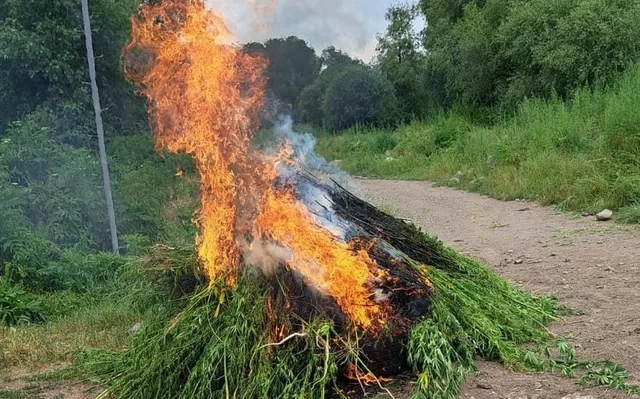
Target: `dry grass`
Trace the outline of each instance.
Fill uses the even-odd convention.
[[[140,321],[140,316],[132,312],[110,304],[103,304],[96,307],[82,310],[75,314],[60,320],[41,325],[22,326],[14,328],[0,327],[0,374],[1,378],[3,372],[8,373],[18,370],[40,370],[53,364],[72,361],[74,355],[78,350],[96,348],[111,350],[121,349],[129,342],[131,335],[129,331],[132,325]]]

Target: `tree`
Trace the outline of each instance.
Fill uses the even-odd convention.
[[[87,118],[91,104],[86,82],[88,74],[82,32],[82,20],[78,2],[74,0],[5,0],[0,8],[0,111],[0,136],[12,121],[20,119],[41,105],[54,108],[60,116],[58,133],[62,139],[75,144],[89,144],[91,133],[91,117]],[[110,111],[105,115],[107,123],[124,127],[138,120],[143,111],[142,102],[134,97],[132,89],[123,81],[120,65],[120,51],[129,34],[128,18],[136,7],[136,0],[95,0],[91,3],[93,8],[94,40],[96,52],[100,57],[96,66],[104,96],[104,106]]]
[[[337,50],[334,46],[330,46],[322,51],[321,57],[321,64],[323,70],[333,70],[352,65],[363,65],[362,61],[355,59],[351,57],[346,53],[338,49]]]
[[[316,80],[302,91],[296,107],[296,118],[301,122],[309,123],[316,126],[322,126],[324,116],[323,109],[323,104],[328,87],[333,81],[345,68],[353,66],[365,66],[360,60],[351,58],[349,55],[331,45],[323,51],[320,60],[322,70]]]
[[[640,0],[486,0],[482,1],[462,0],[422,0],[420,6],[427,19],[425,43],[434,72],[443,78],[442,85],[449,103],[457,102],[475,106],[489,106],[501,104],[513,107],[525,97],[548,97],[553,93],[566,97],[579,87],[610,82],[612,78],[631,63],[640,60]]]
[[[365,66],[353,65],[344,68],[328,86],[322,105],[324,126],[328,129],[335,131],[348,128],[359,124],[383,126],[394,124],[397,113],[397,102],[392,84],[380,74]]]
[[[406,4],[404,5],[390,7],[386,14],[386,19],[388,23],[386,33],[378,37],[377,54],[377,64],[380,69],[394,86],[399,103],[400,112],[403,119],[423,116],[431,102],[428,98],[427,84],[426,80],[428,76],[426,54],[422,50],[421,35],[414,30],[414,21],[419,13],[418,6]]]
[[[533,0],[519,5],[500,26],[496,36],[497,60],[509,73],[503,96],[507,102],[514,103],[526,96],[544,97],[554,92],[563,97],[584,86],[611,82],[612,78],[631,64],[640,60],[640,0],[582,0],[578,1],[562,0],[551,2]]]
[[[271,93],[280,101],[291,106],[295,105],[303,89],[313,83],[320,71],[320,64],[314,50],[303,40],[293,36],[287,38],[269,39],[264,44],[258,43],[250,43],[244,46],[246,52],[263,55],[267,60],[269,64],[267,69],[268,87]]]

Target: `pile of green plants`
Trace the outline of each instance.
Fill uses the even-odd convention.
[[[99,368],[110,379],[109,387],[101,397],[136,398],[261,398],[265,397],[304,398],[345,397],[366,389],[344,379],[342,372],[347,364],[354,364],[365,374],[368,370],[368,360],[363,353],[362,339],[357,330],[341,331],[330,318],[320,316],[308,321],[282,308],[274,307],[268,298],[273,292],[282,289],[283,279],[247,272],[232,290],[219,281],[210,286],[198,285],[188,301],[168,312],[159,315],[140,332],[125,351],[103,358]],[[567,311],[550,298],[539,298],[502,280],[481,264],[437,243],[433,248],[441,258],[452,259],[457,267],[449,271],[426,265],[414,265],[426,271],[435,290],[429,315],[415,324],[402,350],[410,369],[417,380],[412,393],[413,398],[455,398],[460,392],[467,373],[474,371],[476,357],[496,361],[516,370],[559,372],[568,377],[580,377],[583,384],[604,385],[631,393],[639,393],[638,388],[628,386],[626,371],[621,366],[606,362],[577,362],[574,350],[565,340],[550,333],[546,325]],[[190,265],[197,271],[196,258],[185,252],[148,260],[150,268],[155,263]],[[393,395],[393,388],[379,382],[368,389]],[[287,336],[274,339],[273,332],[284,324]]]

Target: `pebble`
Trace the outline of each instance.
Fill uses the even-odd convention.
[[[477,386],[477,388],[487,390],[491,390],[493,388],[491,384],[485,383],[478,383]]]
[[[136,323],[130,328],[129,332],[133,334],[135,334],[141,331],[143,326],[142,327],[142,323],[138,323],[140,322]]]
[[[590,395],[582,395],[578,393],[573,393],[575,394],[568,395],[561,398],[562,399],[596,399],[596,398]]]
[[[610,210],[606,209],[596,215],[596,219],[599,221],[608,221],[612,219],[613,217],[613,212]]]
[[[519,265],[523,264],[525,262],[521,259],[518,259],[514,261],[514,264]]]

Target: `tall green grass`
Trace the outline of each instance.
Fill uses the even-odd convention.
[[[416,122],[392,131],[372,129],[355,129],[336,135],[318,132],[318,151],[330,161],[335,160],[350,173],[372,177],[420,180],[429,179],[446,185],[459,171],[463,174],[458,185],[462,188],[487,194],[500,199],[523,199],[536,200],[544,204],[555,204],[566,210],[595,212],[607,208],[619,211],[619,220],[640,223],[640,95],[640,67],[634,67],[622,76],[614,86],[604,89],[578,91],[569,102],[558,99],[525,101],[514,115],[490,127],[478,126],[455,114],[440,115],[428,123]]]

